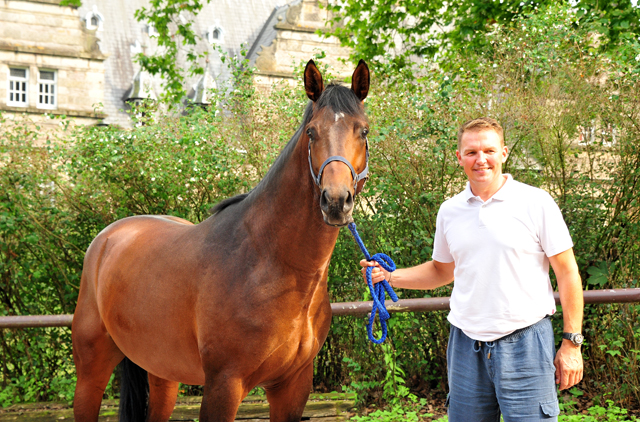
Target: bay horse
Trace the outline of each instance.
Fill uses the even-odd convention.
[[[113,370],[121,362],[133,372],[123,371],[120,414],[121,421],[168,421],[175,405],[179,384],[204,385],[199,421],[233,421],[243,398],[257,385],[265,388],[272,422],[299,422],[312,387],[313,360],[326,339],[332,315],[327,288],[328,266],[340,228],[351,222],[355,195],[363,188],[368,168],[368,123],[363,104],[369,89],[369,69],[362,59],[353,73],[351,89],[335,83],[326,86],[314,62],[309,60],[304,72],[304,85],[309,101],[300,126],[263,179],[248,193],[224,200],[213,208],[211,217],[196,225],[180,218],[168,216],[135,216],[116,221],[98,234],[86,251],[78,300],[72,324],[73,353],[77,376],[73,413],[77,422],[97,421],[102,397]]]

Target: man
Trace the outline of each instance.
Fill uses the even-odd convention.
[[[445,285],[455,280],[448,319],[452,325],[447,353],[449,390],[448,401],[449,421],[499,421],[501,413],[505,422],[521,421],[557,420],[559,409],[555,383],[561,390],[573,386],[583,378],[583,366],[580,348],[583,307],[582,285],[572,248],[573,244],[559,209],[549,194],[540,189],[517,182],[510,175],[502,173],[502,165],[507,159],[508,149],[504,144],[502,127],[493,118],[480,118],[464,123],[459,131],[456,155],[468,178],[468,184],[464,191],[443,203],[438,213],[432,260],[418,266],[396,270],[392,275],[374,262],[361,261],[363,275],[367,266],[375,266],[372,276],[374,283],[387,279],[394,288],[431,289]],[[564,333],[560,349],[555,353],[553,330],[549,317],[556,311],[549,276],[549,263],[556,275],[563,313]]]

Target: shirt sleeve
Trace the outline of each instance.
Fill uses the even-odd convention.
[[[538,234],[541,246],[547,256],[550,257],[565,251],[573,247],[573,242],[567,226],[564,220],[561,212],[558,206],[551,196],[545,191],[541,200],[541,217]]]
[[[448,243],[446,239],[443,219],[442,214],[442,205],[438,212],[436,223],[436,230],[434,238],[434,246],[432,255],[432,259],[444,263],[450,263],[454,261],[454,259],[450,251]]]

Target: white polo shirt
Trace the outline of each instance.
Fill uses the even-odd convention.
[[[485,202],[479,196],[474,196],[468,183],[464,191],[444,202],[438,212],[432,259],[445,263],[455,262],[454,283],[448,320],[471,338],[480,341],[492,341],[537,322],[547,315],[555,313],[555,302],[549,276],[549,257],[565,251],[574,246],[558,206],[550,195],[542,190],[516,181],[506,173],[507,180],[501,189]]]

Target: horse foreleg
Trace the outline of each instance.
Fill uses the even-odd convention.
[[[220,374],[211,378],[207,377],[206,380],[200,413],[200,422],[234,422],[239,406],[245,395],[242,379],[238,378],[230,377],[226,374]]]
[[[304,367],[292,377],[283,384],[280,384],[275,387],[266,389],[267,398],[270,405],[270,422],[299,422],[301,418],[311,390],[313,381],[313,360],[308,365]]]

